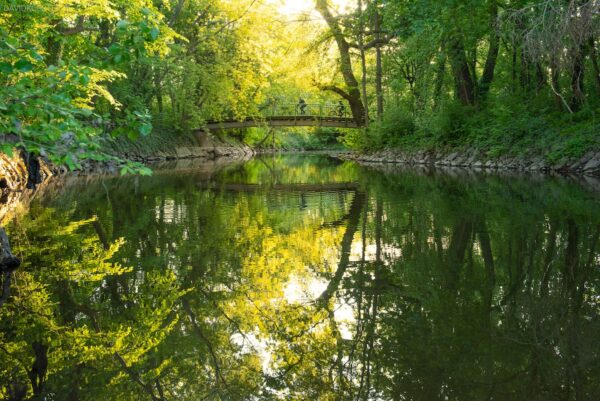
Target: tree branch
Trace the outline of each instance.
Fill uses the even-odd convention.
[[[185,0],[179,0],[170,19],[168,23],[168,26],[172,28],[177,21],[182,10],[185,2]]]
[[[84,26],[85,16],[79,16],[76,21],[76,25],[72,27],[67,27],[63,25],[64,21],[61,21],[56,24],[57,30],[61,35],[66,36],[71,36],[79,34],[84,32],[97,31],[98,29]]]
[[[364,51],[369,50],[373,48],[380,47],[389,44],[393,38],[394,37],[388,37],[384,38],[381,38],[375,39],[369,42],[364,45]],[[349,47],[353,48],[354,49],[360,49],[360,45],[353,43],[349,43]]]
[[[339,95],[348,101],[351,101],[352,99],[351,95],[342,89],[334,85],[324,85],[316,83],[315,84],[320,90],[333,92]]]

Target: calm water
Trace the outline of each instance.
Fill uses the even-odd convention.
[[[276,156],[211,170],[162,171],[150,178],[113,178],[71,185],[35,202],[29,213],[8,226],[14,250],[25,262],[13,279],[11,300],[0,308],[0,399],[19,400],[407,400],[599,400],[600,384],[600,196],[563,180],[466,176],[410,172],[379,172],[319,156],[291,157]]]

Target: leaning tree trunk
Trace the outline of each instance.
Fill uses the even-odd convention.
[[[356,191],[348,213],[348,220],[345,232],[341,241],[341,254],[336,271],[326,287],[317,300],[317,304],[321,310],[327,306],[339,287],[346,271],[350,265],[350,257],[353,240],[356,233],[359,227],[362,212],[363,208],[367,206],[368,198],[367,194],[362,192]]]
[[[353,71],[350,53],[350,46],[343,34],[342,30],[338,23],[336,18],[332,14],[328,7],[327,0],[316,0],[316,10],[320,13],[327,23],[336,42],[340,55],[341,72],[343,77],[346,88],[343,89],[332,86],[327,86],[323,88],[337,93],[346,99],[349,103],[353,118],[359,125],[363,125],[365,118],[365,108],[362,102],[359,84],[355,76]]]
[[[490,0],[490,27],[491,31],[490,33],[488,54],[487,55],[483,73],[478,88],[478,93],[480,100],[485,99],[493,82],[500,46],[500,40],[497,27],[498,5],[496,0]]]

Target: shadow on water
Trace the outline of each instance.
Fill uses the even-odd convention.
[[[265,156],[244,163],[203,170],[167,168],[153,177],[109,178],[72,183],[33,203],[30,212],[8,225],[14,252],[24,262],[12,278],[12,296],[0,309],[0,398],[11,400],[446,400],[594,400],[600,388],[600,196],[564,179],[437,174],[412,170],[377,171],[319,156]]]

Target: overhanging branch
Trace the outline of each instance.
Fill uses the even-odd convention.
[[[341,88],[337,86],[333,85],[328,85],[316,84],[316,85],[320,90],[333,92],[339,95],[348,101],[351,101],[352,99],[351,95]]]
[[[364,50],[369,50],[373,48],[384,46],[390,43],[393,38],[394,37],[385,37],[387,38],[383,38],[375,39],[369,42],[364,45]],[[360,49],[360,45],[353,43],[349,43],[349,47],[356,49]]]

